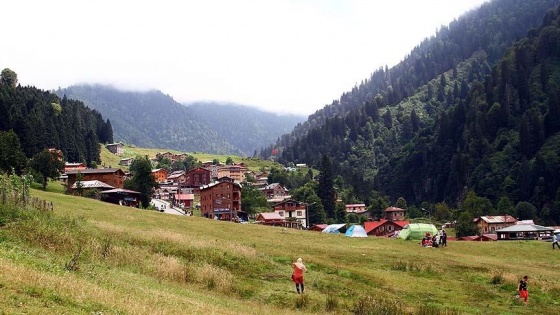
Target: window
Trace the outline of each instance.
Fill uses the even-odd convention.
[[[279,216],[283,217],[284,216],[284,212],[282,211],[280,211],[278,212]]]
[[[300,210],[301,211],[296,211],[296,216],[302,216],[302,211]]]

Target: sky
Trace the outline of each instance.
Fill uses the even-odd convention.
[[[138,91],[156,89],[183,103],[202,101],[232,102],[273,112],[308,115],[330,104],[381,67],[397,65],[423,39],[433,36],[438,28],[449,23],[464,13],[479,6],[488,0],[203,0],[196,1],[93,0],[19,0],[3,1],[0,22],[2,33],[0,41],[0,69],[9,68],[17,73],[20,84],[50,90],[83,83],[109,84],[121,89]]]

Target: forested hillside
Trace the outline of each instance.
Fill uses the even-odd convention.
[[[558,63],[556,13],[546,11],[557,6],[560,1],[510,1],[498,0],[484,5],[440,30],[437,35],[416,47],[408,58],[395,68],[377,70],[369,80],[342,96],[340,100],[311,116],[309,121],[297,127],[291,135],[285,135],[277,146],[282,153],[281,160],[319,165],[324,154],[332,157],[335,174],[341,175],[356,197],[372,205],[380,193],[389,195],[391,202],[402,196],[411,204],[446,202],[451,206],[459,206],[471,189],[487,202],[487,212],[512,211],[513,205],[529,201],[537,209],[523,217],[534,217],[550,222],[560,222],[557,207],[558,181],[551,178],[559,172],[556,165],[558,136],[554,121],[556,99]],[[266,148],[260,154],[267,156],[272,148]],[[510,48],[514,40],[528,36],[529,38],[518,41]]]
[[[56,148],[62,151],[66,160],[72,162],[84,162],[90,166],[95,162],[100,162],[99,151],[99,143],[113,142],[113,134],[110,121],[104,119],[100,113],[85,106],[82,102],[64,98],[60,98],[55,94],[29,86],[23,87],[17,84],[17,74],[5,68],[0,88],[0,131],[8,131],[12,130],[17,134],[22,150],[28,158],[48,148]],[[12,78],[8,79],[4,77],[5,72],[10,73]]]
[[[241,105],[206,102],[186,104],[186,106],[193,110],[196,116],[222,136],[233,145],[241,150],[246,154],[252,156],[261,148],[266,146],[276,141],[280,135],[290,132],[297,124],[304,121],[306,117],[293,115],[280,115]]]
[[[288,132],[299,122],[303,121],[305,117],[283,116],[261,111],[257,109],[233,104],[205,103],[190,104],[186,106],[177,102],[170,96],[157,91],[139,92],[118,90],[109,86],[97,85],[77,85],[55,91],[60,96],[67,95],[68,97],[80,100],[109,118],[113,126],[115,140],[147,148],[164,148],[190,152],[203,152],[215,154],[230,154],[246,156],[253,156],[257,150],[275,141],[284,133]]]
[[[96,85],[76,85],[64,89],[60,89],[55,92],[60,96],[65,95],[69,98],[80,100],[92,108],[96,109],[110,119],[113,126],[115,141],[120,141],[142,147],[151,148],[164,148],[190,152],[203,152],[221,154],[243,154],[239,150],[204,123],[197,119],[193,111],[178,103],[170,96],[157,91],[140,92],[122,91],[108,86]]]

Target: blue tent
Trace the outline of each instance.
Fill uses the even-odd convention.
[[[332,225],[328,225],[324,230],[323,228],[322,233],[330,233],[337,234],[344,233],[344,231],[340,231],[346,228],[346,224],[330,224]]]
[[[364,228],[360,225],[353,225],[346,231],[345,235],[349,237],[368,237],[368,236]]]

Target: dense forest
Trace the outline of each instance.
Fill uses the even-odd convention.
[[[109,86],[97,85],[76,85],[55,91],[60,97],[64,95],[82,101],[88,106],[97,110],[112,121],[115,140],[142,147],[171,149],[188,152],[202,152],[218,154],[232,154],[252,157],[258,149],[277,140],[280,135],[289,131],[299,122],[303,121],[305,117],[283,116],[244,106],[236,106],[232,104],[222,105],[218,103],[197,103],[186,106],[177,102],[170,96],[155,90],[143,92],[133,91],[123,91]]]
[[[444,202],[453,207],[463,207],[467,197],[475,196],[484,201],[486,213],[514,212],[513,206],[521,202],[529,202],[536,210],[525,211],[521,216],[559,223],[557,166],[558,153],[557,114],[558,87],[557,13],[555,8],[560,1],[497,0],[485,4],[439,30],[436,36],[426,40],[398,65],[390,69],[379,69],[367,80],[337,101],[311,116],[307,122],[297,126],[291,134],[283,136],[276,145],[262,150],[261,155],[267,158],[275,148],[280,154],[280,161],[309,164],[319,166],[324,155],[331,156],[334,174],[343,178],[353,198],[376,206],[380,194],[388,196],[391,204],[401,196],[413,205]]]
[[[113,133],[110,120],[104,120],[100,113],[87,107],[81,102],[64,97],[60,98],[55,94],[29,86],[22,86],[17,83],[17,74],[9,69],[3,69],[0,88],[0,131],[13,131],[18,137],[21,149],[27,158],[31,158],[38,153],[49,148],[56,148],[63,152],[65,160],[71,162],[83,162],[90,166],[100,162],[100,150],[99,143],[113,142]]]

